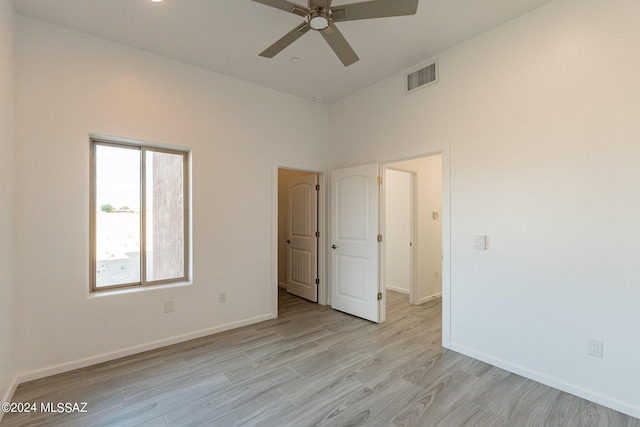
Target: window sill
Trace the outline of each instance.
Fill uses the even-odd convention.
[[[171,288],[178,288],[185,287],[193,285],[193,281],[183,281],[174,283],[164,284],[148,286],[141,286],[128,288],[124,288],[90,292],[88,296],[88,299],[98,298],[102,297],[135,293],[146,292]]]

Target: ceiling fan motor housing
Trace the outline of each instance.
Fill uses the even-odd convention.
[[[309,13],[307,18],[310,26],[312,30],[320,31],[325,30],[329,25],[331,18],[331,11],[328,9],[320,8],[316,8]]]

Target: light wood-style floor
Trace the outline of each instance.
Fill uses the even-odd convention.
[[[14,402],[87,402],[87,414],[6,414],[1,426],[220,426],[243,425],[276,426],[490,426],[617,426],[640,427],[638,420],[442,348],[440,344],[441,311],[440,300],[417,306],[409,306],[407,296],[388,291],[387,322],[380,326],[280,292],[280,318],[20,385],[15,393]]]

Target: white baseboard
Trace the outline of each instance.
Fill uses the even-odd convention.
[[[395,287],[391,285],[387,285],[384,287],[388,290],[389,290],[404,294],[409,295],[409,290],[408,290],[401,288]]]
[[[442,292],[440,292],[435,294],[421,298],[418,302],[418,306],[420,304],[422,304],[435,299],[443,297],[442,296]]]
[[[59,364],[28,372],[19,374],[16,379],[16,385],[22,383],[97,364],[143,352],[187,341],[252,324],[276,318],[277,314],[270,313],[268,314],[259,316],[210,328],[151,342],[89,357]]]
[[[483,353],[477,352],[467,347],[450,342],[445,346],[452,350],[508,371],[540,383],[548,386],[571,394],[636,418],[640,418],[640,407],[634,405],[628,402],[621,401],[564,381],[540,372],[534,371],[529,369],[491,356]]]
[[[19,383],[18,380],[18,376],[14,375],[13,379],[1,400],[0,399],[0,403],[9,402],[10,402],[16,390]],[[0,423],[2,420],[4,415],[4,411],[0,411]]]

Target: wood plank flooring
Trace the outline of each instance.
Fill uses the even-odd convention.
[[[20,385],[12,399],[16,402],[48,402],[87,402],[87,414],[6,414],[0,426],[221,426],[244,425],[273,426],[474,426],[613,426],[640,427],[639,420],[523,378],[441,347],[441,308],[439,299],[417,307],[408,305],[408,296],[393,292],[387,292],[387,323],[377,325],[280,292],[280,317],[272,320]]]

